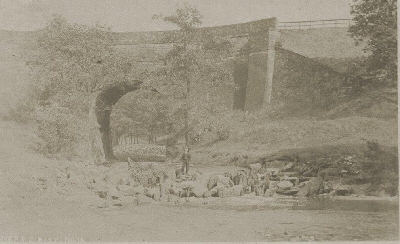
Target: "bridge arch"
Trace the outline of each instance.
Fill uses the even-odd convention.
[[[272,78],[273,66],[272,60],[274,56],[271,47],[274,44],[276,19],[274,18],[224,26],[206,27],[200,28],[195,31],[196,39],[200,40],[206,38],[211,35],[217,37],[230,38],[233,42],[237,50],[232,54],[232,58],[243,45],[243,41],[248,42],[252,52],[258,53],[268,51],[270,51],[266,58],[261,55],[254,55],[253,62],[249,62],[251,67],[255,66],[255,73],[261,73],[261,75],[254,77],[249,77],[248,86],[253,87],[262,91],[267,80],[270,84]],[[118,83],[109,85],[93,95],[89,114],[91,153],[94,161],[100,163],[114,159],[111,136],[110,117],[113,105],[117,103],[120,98],[129,92],[137,90],[141,88],[142,82],[137,80],[126,83]],[[120,33],[116,35],[116,40],[115,45],[119,47],[122,51],[128,51],[130,45],[133,49],[132,54],[140,58],[148,55],[150,59],[152,55],[147,51],[148,46],[156,46],[162,44],[166,44],[171,45],[177,32],[175,31],[168,31],[164,32]],[[160,55],[156,52],[153,62],[160,61],[158,56],[164,56],[164,51]],[[255,103],[264,98],[263,94],[261,94]],[[144,47],[144,52],[136,50]],[[260,62],[262,67],[258,67]],[[264,71],[268,69],[268,74]]]
[[[135,80],[128,83],[119,83],[106,86],[98,92],[94,94],[91,100],[91,104],[89,114],[90,136],[90,146],[93,162],[100,163],[116,159],[113,153],[111,137],[110,118],[112,110],[112,106],[116,104],[121,97],[130,92],[138,90],[142,87],[142,81]]]

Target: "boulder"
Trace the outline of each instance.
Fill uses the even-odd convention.
[[[287,176],[283,178],[285,181],[289,181],[294,185],[298,185],[299,183],[299,178],[297,177],[287,177]]]
[[[218,186],[215,187],[209,191],[211,196],[214,197],[221,197],[221,198],[225,196],[226,189],[227,189],[229,188]]]
[[[268,173],[272,176],[278,175],[280,173],[280,169],[278,168],[267,168],[266,171],[266,173]]]
[[[310,181],[307,181],[299,183],[299,185],[297,186],[299,190],[297,194],[297,196],[303,196],[301,197],[307,196],[309,191],[311,182]]]
[[[95,192],[96,194],[97,195],[101,198],[107,198],[108,194],[108,192],[106,191],[97,191]]]
[[[307,192],[306,196],[313,196],[324,193],[323,192],[323,181],[322,177],[312,177],[307,185]]]
[[[213,197],[218,197],[218,187],[217,186],[215,187],[210,190],[209,191],[210,196]]]
[[[275,191],[270,190],[272,189],[267,189],[264,194],[264,197],[272,197],[275,193]]]
[[[235,196],[242,196],[244,194],[243,190],[243,186],[241,185],[235,185],[235,186],[228,188],[223,189],[225,190],[224,192],[224,196],[230,197]]]
[[[243,185],[243,194],[247,194],[251,193],[251,187],[248,185]]]
[[[234,185],[239,185],[243,180],[242,181],[243,177],[242,175],[236,175],[232,177],[232,182],[233,180]]]
[[[150,187],[152,188],[145,188],[144,191],[144,195],[150,198],[154,198],[155,192],[154,188]]]
[[[227,188],[223,187],[217,187],[217,196],[221,198],[225,197],[225,193]]]
[[[174,184],[169,184],[165,186],[166,190],[166,193],[169,194],[177,196],[179,196],[179,192],[182,190],[180,189]]]
[[[350,195],[352,193],[352,189],[351,186],[347,185],[336,185],[334,189],[335,195],[339,196],[343,196]]]
[[[253,178],[248,178],[247,184],[250,188],[250,192],[254,192],[255,188],[255,187],[257,184],[257,180]]]
[[[183,189],[189,189],[189,190],[194,188],[196,184],[195,183],[194,181],[183,181],[182,183],[181,181],[180,187]]]
[[[284,171],[282,172],[287,171],[288,171],[292,169],[294,167],[294,163],[292,162],[290,162],[284,166],[281,171]]]
[[[159,187],[154,187],[153,190],[154,194],[153,195],[153,199],[157,201],[160,201],[161,197],[161,192]]]
[[[323,182],[323,193],[329,193],[333,190],[333,186],[331,182],[327,181]]]
[[[278,189],[281,190],[289,190],[292,186],[293,188],[293,183],[289,181],[283,180],[285,181],[282,181],[278,183],[277,184]]]
[[[206,190],[203,195],[204,198],[207,198],[212,196],[212,192],[208,190]]]
[[[310,177],[300,176],[299,179],[299,183],[303,182],[307,182],[311,180],[312,177]]]
[[[213,177],[212,175],[208,181],[207,186],[208,190],[210,190],[218,185],[219,186],[230,187],[234,185],[231,179],[227,177],[220,175],[214,175]]]
[[[256,196],[263,196],[264,194],[264,186],[262,185],[255,185],[254,187],[254,191]]]
[[[233,178],[233,174],[230,172],[225,172],[224,174],[224,178],[225,177],[232,179]]]
[[[278,181],[273,181],[271,180],[269,185],[269,189],[273,191],[276,191],[278,187],[277,184],[280,182]]]
[[[119,185],[115,188],[117,188],[117,190],[121,191],[124,196],[134,196],[135,194],[134,188],[128,185]]]
[[[121,196],[121,192],[119,191],[115,188],[111,188],[109,192],[109,197],[110,195],[111,199],[116,200],[114,199],[119,199]]]
[[[172,194],[176,195],[180,197],[189,197],[193,195],[193,193],[192,191],[195,185],[195,182],[193,181],[182,181],[182,182],[174,184],[172,188],[171,186],[169,189],[170,192],[174,192],[170,194]]]
[[[192,193],[193,193],[195,197],[204,197],[206,192],[208,191],[207,187],[201,184],[195,184],[193,188],[192,189]]]
[[[192,181],[196,181],[200,178],[201,174],[199,171],[196,171],[190,174],[191,178]]]
[[[140,185],[138,186],[133,187],[133,190],[135,194],[144,194],[144,187]]]
[[[183,174],[182,168],[177,168],[175,171],[175,178],[177,179],[181,179],[181,178]]]
[[[325,178],[329,178],[336,177],[340,176],[341,172],[342,171],[338,168],[337,168],[329,167],[331,168],[327,168],[320,170],[319,175],[320,173],[321,177]]]
[[[188,197],[192,196],[193,193],[190,191],[192,190],[186,189],[183,190],[179,192],[179,197]]]
[[[250,164],[249,166],[251,171],[257,173],[262,167],[263,166],[259,163],[254,163],[256,164]]]
[[[215,176],[211,176],[208,181],[207,183],[207,187],[209,191],[210,190],[214,188],[215,187],[216,187],[218,181],[218,177],[220,176],[216,175]]]
[[[120,185],[130,185],[130,182],[128,178],[121,178],[118,183]]]
[[[159,201],[161,197],[160,186],[156,186],[152,187],[144,188],[144,195],[155,200]]]

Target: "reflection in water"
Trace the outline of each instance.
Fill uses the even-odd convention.
[[[372,200],[358,199],[356,200],[328,198],[305,198],[285,197],[263,202],[244,202],[232,204],[239,199],[224,198],[206,205],[192,204],[188,203],[184,205],[185,207],[196,208],[205,208],[215,210],[217,215],[224,213],[223,216],[230,218],[235,218],[238,216],[250,216],[251,221],[246,223],[246,218],[243,218],[243,223],[256,226],[255,229],[261,228],[262,241],[344,241],[399,240],[399,232],[398,200]],[[234,209],[235,212],[226,212]],[[226,225],[230,225],[228,220]]]
[[[398,211],[398,201],[374,200],[343,200],[327,198],[311,198],[313,199],[308,199],[300,201],[291,208],[294,210],[332,210],[355,211],[375,212],[392,211]]]

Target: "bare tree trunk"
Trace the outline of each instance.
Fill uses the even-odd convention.
[[[185,135],[185,144],[188,148],[189,146],[189,122],[190,104],[190,81],[188,77],[186,75],[186,103],[185,120],[185,130],[186,128]]]

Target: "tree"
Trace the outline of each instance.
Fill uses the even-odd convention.
[[[129,132],[138,137],[148,136],[151,139],[155,139],[156,136],[165,135],[172,133],[171,128],[173,122],[171,119],[171,107],[166,97],[154,92],[146,90],[136,92],[135,94],[128,94],[120,99],[113,110],[112,117],[112,128],[116,136],[120,136]]]
[[[88,145],[88,118],[91,95],[100,90],[108,84],[123,83],[137,76],[133,67],[134,63],[128,58],[116,52],[113,47],[113,35],[108,28],[99,25],[89,26],[68,23],[63,17],[55,16],[39,34],[36,41],[38,52],[34,68],[36,75],[32,86],[33,94],[29,99],[36,101],[34,116],[38,124],[38,135],[42,140],[41,147],[46,153],[56,154],[63,151],[67,154],[76,152],[80,156],[85,156],[87,150],[84,145]]]
[[[367,42],[367,46],[364,50],[370,54],[367,61],[367,69],[370,76],[381,81],[388,81],[395,85],[397,81],[397,0],[354,0],[352,7],[351,13],[353,17],[354,24],[348,29],[357,42]]]
[[[231,52],[232,46],[229,41],[206,34],[201,35],[196,29],[201,25],[201,15],[197,9],[185,3],[182,8],[178,8],[174,15],[164,17],[156,14],[155,18],[171,23],[177,26],[179,30],[169,37],[169,40],[173,45],[172,49],[168,52],[164,60],[166,65],[162,70],[157,72],[157,76],[163,87],[162,90],[169,94],[173,94],[174,97],[183,101],[182,107],[184,111],[185,137],[185,143],[188,148],[190,145],[190,134],[194,119],[200,119],[199,115],[207,116],[219,103],[212,99],[222,96],[216,91],[231,81],[231,73],[229,69],[226,65],[226,59]],[[193,118],[193,114],[197,114],[197,118]]]

